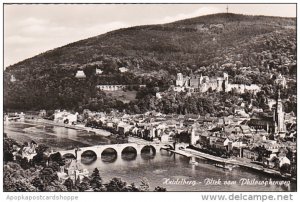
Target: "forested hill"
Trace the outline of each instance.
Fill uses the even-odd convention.
[[[199,71],[209,76],[219,73],[216,69],[223,65],[239,67],[248,66],[255,68],[263,68],[269,66],[278,68],[286,60],[292,61],[296,59],[290,56],[296,57],[296,18],[270,17],[220,13],[183,20],[168,24],[139,26],[118,30],[69,44],[65,46],[51,50],[6,68],[4,76],[5,82],[5,106],[11,108],[21,108],[25,106],[29,108],[40,108],[71,107],[76,108],[84,103],[96,94],[94,87],[97,84],[150,84],[160,86],[167,86],[171,84],[177,72],[182,72],[186,74],[191,71]],[[89,77],[84,81],[78,81],[73,77],[78,69],[83,69]],[[96,77],[94,71],[97,67],[104,71],[102,77]],[[129,72],[121,74],[118,70],[119,66],[128,68]],[[18,81],[12,84],[8,81],[13,74]],[[295,67],[290,65],[287,69]]]

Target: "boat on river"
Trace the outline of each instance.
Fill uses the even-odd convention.
[[[234,169],[232,168],[238,167],[238,165],[228,164],[215,164],[215,166],[221,168],[231,171]]]

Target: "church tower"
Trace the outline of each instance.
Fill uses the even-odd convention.
[[[228,74],[224,72],[223,75],[224,82],[224,86],[223,87],[225,92],[228,92]]]
[[[202,84],[203,82],[203,77],[201,72],[201,75],[199,79],[199,84]]]
[[[280,97],[280,89],[278,92],[278,96],[276,106],[276,122],[278,129],[279,134],[281,132],[285,132],[284,117],[283,106],[282,101]]]

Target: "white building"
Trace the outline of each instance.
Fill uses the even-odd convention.
[[[57,110],[54,114],[54,122],[59,123],[73,125],[77,123],[77,119],[78,113],[73,114],[64,110],[64,111]]]
[[[287,83],[285,77],[284,77],[280,74],[279,74],[275,81],[275,84],[282,86],[284,88],[288,87],[287,86]]]
[[[119,71],[122,73],[129,71],[127,70],[129,69],[125,67],[121,67],[120,69],[119,67]]]
[[[39,113],[39,117],[42,117],[43,118],[47,116],[46,110],[40,110]]]
[[[171,134],[165,134],[165,133],[161,135],[161,143],[168,143],[173,141],[173,136],[169,135]]]
[[[15,79],[14,75],[11,75],[10,82],[12,82],[12,83],[16,81],[16,77]]]
[[[160,93],[158,92],[157,91],[156,96],[157,99],[161,99],[162,97]]]
[[[125,135],[125,133],[130,131],[133,127],[132,125],[125,123],[121,121],[121,123],[120,121],[117,125],[117,129],[119,132],[123,132]]]
[[[104,91],[117,91],[122,90],[126,88],[126,85],[97,85],[97,88]]]
[[[279,162],[280,160],[279,166],[281,167],[285,164],[289,164],[290,166],[290,160],[285,156],[283,157],[279,157]]]
[[[86,76],[83,70],[78,70],[75,76],[75,77],[80,79],[81,78],[86,78]]]
[[[99,75],[103,73],[103,71],[102,70],[97,68],[96,71],[96,75]]]

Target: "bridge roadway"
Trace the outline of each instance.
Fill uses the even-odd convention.
[[[120,144],[100,145],[86,147],[82,147],[77,149],[77,155],[76,154],[76,149],[69,150],[57,151],[55,152],[58,152],[63,156],[67,154],[77,156],[77,159],[77,160],[81,159],[82,155],[83,154],[88,151],[90,152],[90,151],[94,152],[97,156],[97,157],[101,157],[102,154],[104,150],[110,149],[114,150],[114,152],[118,155],[116,156],[121,156],[123,151],[128,148],[132,148],[136,151],[137,155],[141,154],[141,152],[145,147],[149,147],[155,152],[160,151],[160,149],[169,147],[170,148],[174,147],[170,144],[165,144],[159,143],[147,142],[139,143],[132,142],[128,143]]]

